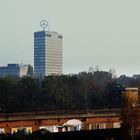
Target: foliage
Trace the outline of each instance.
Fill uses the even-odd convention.
[[[94,72],[82,72],[78,74],[67,75],[55,76],[47,76],[42,80],[36,79],[29,77],[24,77],[16,79],[9,77],[0,78],[0,112],[21,112],[26,111],[61,110],[85,110],[97,108],[101,108],[120,107],[121,105],[121,91],[119,86],[118,88],[118,79],[113,79],[111,72],[99,71]],[[132,85],[140,84],[140,80],[137,84],[136,80]]]
[[[127,92],[127,90],[123,92],[123,96],[122,97],[123,101],[122,112],[121,118],[123,123],[122,122],[122,127],[124,131],[124,134],[125,132],[127,137],[127,135],[131,136],[131,138],[135,139],[136,135],[136,124],[139,122],[137,122],[139,117],[137,105],[138,99],[138,94],[132,91],[128,90]]]

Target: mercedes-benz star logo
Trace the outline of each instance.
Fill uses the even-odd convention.
[[[40,23],[40,25],[43,29],[44,31],[48,25],[48,22],[46,20],[42,20]]]

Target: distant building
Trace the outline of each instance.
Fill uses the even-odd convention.
[[[136,79],[140,79],[140,74],[134,74],[132,78],[136,80]]]
[[[10,76],[17,77],[29,76],[29,72],[28,67],[30,66],[26,65],[20,64],[22,65],[16,64],[9,64],[6,66],[1,66],[0,69],[0,77]]]
[[[62,42],[63,38],[62,35],[61,35],[56,32],[48,31],[42,30],[44,31],[35,32],[34,35],[34,76],[37,77],[43,77],[49,75],[61,75],[63,72],[63,63],[62,46]]]

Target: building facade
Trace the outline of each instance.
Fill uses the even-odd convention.
[[[56,32],[44,31],[34,32],[34,73],[35,77],[43,77],[49,75],[61,75],[63,72],[63,63],[62,46],[63,39],[62,35],[61,35]]]
[[[11,76],[15,77],[19,77],[28,76],[28,65],[25,65],[21,64],[23,65],[15,64],[9,64],[6,66],[1,66],[0,69],[0,77]]]

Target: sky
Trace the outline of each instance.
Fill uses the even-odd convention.
[[[78,73],[84,71],[88,71],[89,67],[93,67],[94,70],[98,65],[100,71],[101,70],[109,71],[109,69],[113,69],[116,71],[116,75],[120,75],[125,74],[129,76],[135,74],[140,74],[140,7],[139,9],[140,1],[138,0],[0,0],[0,66],[5,65],[9,63],[17,63],[30,64],[33,66],[34,63],[33,56],[34,51],[33,34],[36,31],[42,30],[40,26],[40,21],[44,19],[48,21],[49,25],[49,31],[55,31],[63,35],[63,67],[64,74],[74,73]]]

